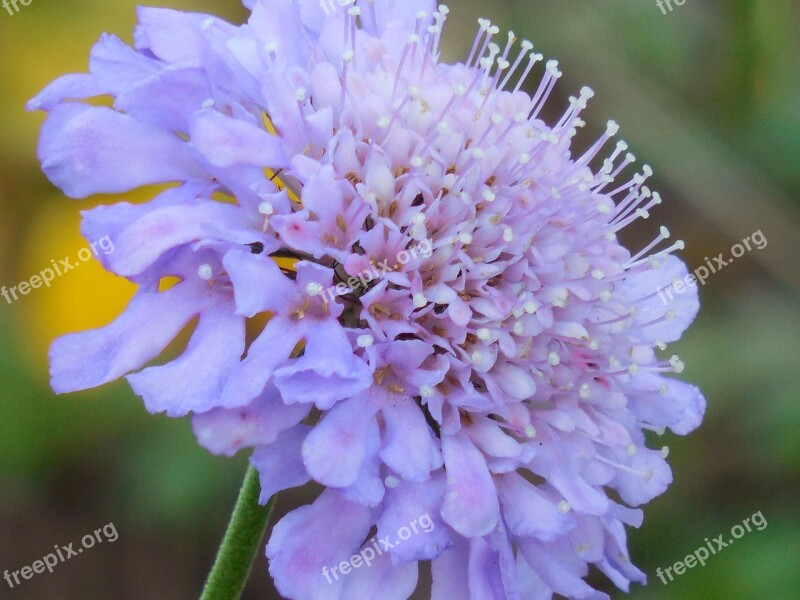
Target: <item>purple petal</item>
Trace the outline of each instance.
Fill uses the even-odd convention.
[[[81,99],[101,95],[107,93],[107,87],[90,74],[69,74],[58,78],[54,81],[27,103],[26,108],[30,110],[41,110],[49,112],[60,103],[67,99]]]
[[[329,411],[309,435],[302,447],[303,459],[308,471],[314,479],[324,485],[336,487],[347,487],[355,482],[366,456],[368,437],[367,431],[369,423],[373,421],[377,409],[367,397],[358,397],[340,402]]]
[[[388,489],[381,516],[378,520],[378,538],[389,536],[392,541],[397,539],[401,528],[406,528],[413,534],[390,550],[395,563],[434,559],[453,544],[449,530],[438,513],[445,493],[445,477],[442,475],[423,483],[400,482],[396,487]]]
[[[433,580],[431,592],[431,600],[443,600],[466,599],[471,597],[468,585],[468,574],[469,551],[466,541],[462,538],[458,538],[455,545],[444,552],[431,563]]]
[[[292,361],[288,366],[275,370],[275,382],[287,403],[297,402],[314,403],[321,410],[328,410],[338,401],[352,396],[369,388],[372,384],[372,372],[364,361],[352,354],[352,346],[341,326],[335,320],[324,320],[314,326],[314,335],[308,336],[304,355]]]
[[[249,231],[247,217],[243,211],[235,206],[206,200],[154,209],[135,221],[120,234],[116,241],[116,250],[107,260],[116,273],[128,277],[140,274],[167,251],[179,246],[206,239],[223,239],[244,244],[254,242],[254,234]]]
[[[504,516],[509,529],[513,534],[524,537],[533,536],[545,541],[550,541],[562,536],[575,527],[575,521],[571,516],[560,512],[555,504],[543,493],[517,473],[508,473],[498,478],[498,490]]]
[[[394,567],[387,554],[381,554],[369,565],[362,562],[360,567],[346,575],[340,600],[362,600],[374,598],[384,600],[407,600],[415,590],[418,580],[418,564],[414,562],[405,563]]]
[[[52,389],[58,393],[63,393],[92,388],[114,380],[155,358],[200,310],[203,302],[189,286],[180,284],[163,293],[144,292],[134,296],[124,313],[108,326],[99,329],[66,335],[54,341],[50,350],[50,371]]]
[[[266,550],[270,565],[270,572],[280,593],[295,600],[339,600],[344,581],[340,578],[335,580],[330,569],[349,559],[359,549],[369,530],[372,521],[369,509],[344,499],[339,492],[330,489],[323,492],[312,505],[304,506],[291,512],[275,525]]]
[[[133,88],[118,96],[115,102],[115,108],[131,116],[141,122],[169,131],[188,133],[190,126],[190,115],[199,110],[205,101],[212,96],[206,72],[199,68],[168,68],[140,82]]]
[[[669,317],[659,323],[641,328],[639,335],[648,340],[658,340],[668,343],[678,340],[694,319],[699,310],[699,296],[697,288],[686,286],[681,293],[675,292],[672,287],[674,283],[685,279],[688,274],[687,266],[677,257],[670,255],[655,269],[650,269],[622,281],[618,289],[633,302],[637,303],[638,311],[634,321],[639,327],[651,322],[668,313]],[[648,296],[653,296],[645,300],[640,300]]]
[[[448,478],[448,487],[441,513],[445,521],[459,533],[467,537],[478,537],[486,535],[496,527],[499,516],[499,506],[496,489],[482,453],[476,448],[464,433],[460,432],[455,435],[442,435],[442,446]]]
[[[584,563],[576,558],[568,546],[567,550],[571,555],[571,559],[564,550],[529,539],[519,541],[519,547],[526,560],[541,579],[557,593],[578,600],[609,600],[609,595],[596,591],[580,578],[585,576],[587,570]]]
[[[274,369],[288,358],[297,344],[303,337],[306,325],[303,321],[297,323],[277,315],[272,317],[260,335],[249,347],[247,356],[233,371],[222,393],[221,404],[228,406],[242,406],[247,404],[263,392],[272,376]]]
[[[442,466],[442,455],[433,438],[431,430],[420,408],[412,400],[402,399],[383,407],[382,412],[385,425],[385,444],[380,453],[382,460],[391,468],[405,479],[412,481],[422,481],[428,478],[430,472]]]
[[[82,104],[68,103],[57,106],[49,116],[42,127],[38,155],[44,171],[52,183],[61,188],[69,197],[82,198],[99,193],[117,193],[127,191],[144,185],[184,180],[196,175],[197,171],[184,143],[176,136],[105,107],[94,107]]]
[[[300,448],[310,429],[310,426],[298,425],[280,434],[274,443],[257,447],[251,458],[252,465],[258,470],[261,484],[261,491],[260,502],[265,505],[273,495],[283,490],[304,485],[310,480],[301,458]]]
[[[636,473],[629,472],[620,470],[616,478],[616,487],[623,501],[631,506],[636,507],[649,502],[654,498],[662,494],[673,480],[671,470],[660,452],[647,449],[639,449],[630,461],[630,466]]]
[[[225,168],[237,165],[247,165],[277,169],[288,166],[288,162],[283,152],[280,138],[271,134],[245,121],[228,117],[215,110],[203,110],[196,114],[191,122],[190,133],[192,142],[203,157],[216,167]]]
[[[222,26],[227,30],[232,31],[233,27],[218,18],[202,14],[188,13],[162,8],[141,7],[137,7],[138,24],[134,33],[135,47],[140,50],[148,50],[163,61],[175,63],[200,59],[207,44],[203,31],[203,24],[211,22]]]
[[[470,538],[469,569],[469,580],[470,598],[480,598],[484,600],[518,600],[519,594],[514,590],[506,591],[499,569],[500,555],[482,538]]]
[[[380,505],[384,497],[385,491],[384,481],[381,477],[381,470],[382,464],[378,454],[380,446],[380,434],[377,419],[369,421],[364,431],[365,439],[365,459],[362,463],[355,482],[346,487],[342,488],[342,495],[348,499],[368,507],[374,507]]]
[[[194,432],[200,444],[213,453],[232,456],[245,447],[271,445],[282,432],[296,425],[307,416],[310,407],[306,405],[285,405],[276,390],[272,388],[267,390],[263,395],[246,406],[235,409],[218,408],[204,413],[194,415],[192,420]]]
[[[576,511],[596,515],[603,515],[607,513],[610,507],[610,502],[605,494],[589,484],[580,476],[570,476],[555,467],[548,476],[548,481],[563,495],[566,500]]]
[[[178,417],[193,412],[204,412],[220,406],[221,392],[233,368],[239,361],[244,349],[244,318],[233,314],[231,305],[225,301],[203,312],[186,350],[179,358],[163,366],[150,367],[127,378],[136,394],[142,397],[148,410],[153,413],[165,411],[168,416]]]
[[[294,283],[282,273],[274,260],[262,254],[256,255],[249,251],[232,249],[224,256],[223,263],[233,283],[237,309],[237,313],[249,317],[265,311],[277,313],[285,310],[297,301],[298,292]]]

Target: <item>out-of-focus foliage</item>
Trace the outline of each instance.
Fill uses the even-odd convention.
[[[0,571],[30,564],[58,543],[65,544],[112,520],[121,539],[10,592],[10,598],[187,598],[196,596],[237,489],[245,461],[211,457],[194,442],[188,422],[148,416],[123,382],[92,393],[54,397],[47,387],[46,347],[56,334],[109,322],[132,294],[133,287],[88,263],[10,306],[0,297]],[[697,323],[674,349],[687,363],[687,377],[702,386],[710,405],[704,426],[688,438],[653,439],[654,444],[670,446],[675,484],[647,509],[643,529],[631,533],[634,560],[649,574],[650,586],[633,588],[631,599],[793,599],[800,588],[800,435],[799,297],[786,282],[771,277],[748,255],[713,276],[701,290],[703,309]],[[800,195],[800,63],[799,6],[792,0],[690,0],[664,16],[652,0],[505,0],[487,4],[470,0],[453,4],[446,34],[451,58],[471,47],[477,16],[486,16],[534,41],[539,51],[562,60],[561,102],[586,83],[599,92],[586,116],[590,133],[597,133],[608,118],[617,118],[637,153],[636,136],[648,141],[653,156],[680,156],[672,131],[646,129],[655,106],[636,105],[640,121],[603,99],[609,81],[639,99],[651,97],[702,128],[701,144],[710,139],[736,155],[791,201],[775,199],[778,209],[796,217]],[[85,71],[89,48],[104,30],[130,41],[135,16],[133,0],[63,0],[57,3],[35,0],[12,16],[0,10],[0,285],[14,286],[63,256],[73,256],[87,243],[78,235],[79,210],[116,199],[69,200],[59,195],[41,174],[34,154],[42,115],[24,113],[23,104],[47,82],[64,72]],[[723,225],[726,211],[700,217],[691,200],[723,174],[706,164],[703,178],[687,181],[685,172],[667,170],[654,161],[655,185],[668,200],[649,222],[654,227],[663,222],[688,243],[684,258],[694,267],[738,242]],[[755,531],[664,587],[654,570],[672,565],[712,538],[760,510],[770,525],[763,531]],[[162,0],[163,5],[241,20],[246,12],[234,1]],[[262,557],[255,571],[248,598],[275,598]],[[765,226],[759,220],[771,198],[752,206],[739,239]],[[795,263],[800,255],[777,255],[769,245],[759,259]],[[649,240],[647,227],[630,238],[633,245]],[[300,498],[283,498],[282,512]],[[125,199],[140,202],[147,194],[139,192]]]

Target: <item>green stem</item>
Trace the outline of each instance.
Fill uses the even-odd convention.
[[[248,470],[229,524],[212,569],[201,596],[201,600],[239,600],[246,584],[258,551],[260,547],[275,504],[276,496],[272,497],[266,506],[259,505],[260,489],[259,475],[251,465]]]

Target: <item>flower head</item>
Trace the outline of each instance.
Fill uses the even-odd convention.
[[[249,447],[262,480],[264,502],[275,492],[314,480],[327,488],[312,505],[293,511],[277,525],[266,550],[277,587],[289,599],[367,598],[380,586],[382,597],[407,599],[417,584],[417,561],[433,561],[433,598],[602,598],[582,579],[593,564],[622,589],[645,576],[629,562],[624,526],[641,524],[640,506],[664,491],[672,479],[664,450],[647,448],[644,431],[687,433],[700,423],[705,403],[697,388],[665,376],[682,368],[679,358],[661,359],[656,353],[680,337],[699,307],[693,292],[664,305],[657,292],[687,272],[665,227],[650,245],[632,254],[615,237],[621,229],[647,216],[661,198],[645,185],[650,167],[626,180],[622,174],[634,160],[623,141],[606,150],[618,128],[614,122],[583,154],[571,150],[591,89],[583,88],[558,121],[547,125],[539,114],[562,73],[525,42],[483,20],[467,61],[453,65],[440,62],[440,39],[449,9],[423,1],[360,0],[342,7],[305,0],[249,0],[250,20],[239,28],[210,16],[141,7],[133,50],[113,36],[103,36],[92,51],[90,74],[61,77],[29,103],[50,113],[41,133],[40,155],[46,175],[72,197],[124,192],[143,185],[172,183],[148,204],[103,206],[83,213],[86,237],[110,236],[117,251],[101,258],[107,269],[140,285],[127,311],[106,328],[61,337],[51,348],[52,384],[58,393],[88,388],[125,376],[151,412],[193,416],[196,438],[212,452],[230,455]],[[373,535],[385,540],[424,514],[432,529],[385,549],[370,567],[332,576],[325,570],[367,547]],[[183,354],[166,364],[145,366],[196,322]],[[110,95],[114,106],[95,106],[71,100]],[[545,67],[532,93],[524,91],[532,71]]]

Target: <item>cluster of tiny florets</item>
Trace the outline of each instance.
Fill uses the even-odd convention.
[[[553,124],[540,116],[562,72],[512,33],[498,43],[499,29],[484,19],[466,62],[452,65],[439,61],[441,36],[449,10],[425,1],[364,0],[330,13],[286,0],[248,0],[252,18],[240,28],[208,16],[142,7],[133,49],[106,35],[93,50],[89,75],[66,75],[30,103],[51,113],[43,128],[40,154],[46,174],[70,196],[122,192],[148,184],[178,182],[145,206],[122,203],[85,212],[84,234],[111,236],[117,251],[102,258],[107,269],[141,286],[126,312],[106,328],[57,339],[51,352],[53,386],[60,393],[95,386],[125,375],[150,410],[178,417],[192,413],[199,443],[221,455],[252,447],[265,501],[275,492],[315,481],[327,488],[314,503],[291,513],[277,524],[266,551],[277,587],[287,598],[356,600],[381,590],[392,598],[408,598],[417,583],[418,561],[432,560],[434,598],[604,598],[583,580],[592,564],[623,589],[645,576],[629,562],[624,526],[641,524],[640,506],[665,490],[671,480],[666,448],[648,448],[645,432],[686,434],[700,423],[705,403],[697,388],[665,376],[683,370],[680,358],[658,356],[690,323],[698,308],[696,294],[663,303],[657,292],[687,272],[665,227],[645,248],[632,253],[618,242],[617,232],[649,215],[662,198],[646,185],[651,168],[627,176],[634,161],[614,122],[582,153],[572,149],[592,90],[584,87]],[[333,579],[328,568],[422,515],[431,517],[431,530],[394,546],[370,567]],[[183,354],[168,364],[144,367],[196,319],[191,339]],[[71,100],[111,94],[111,109]]]

